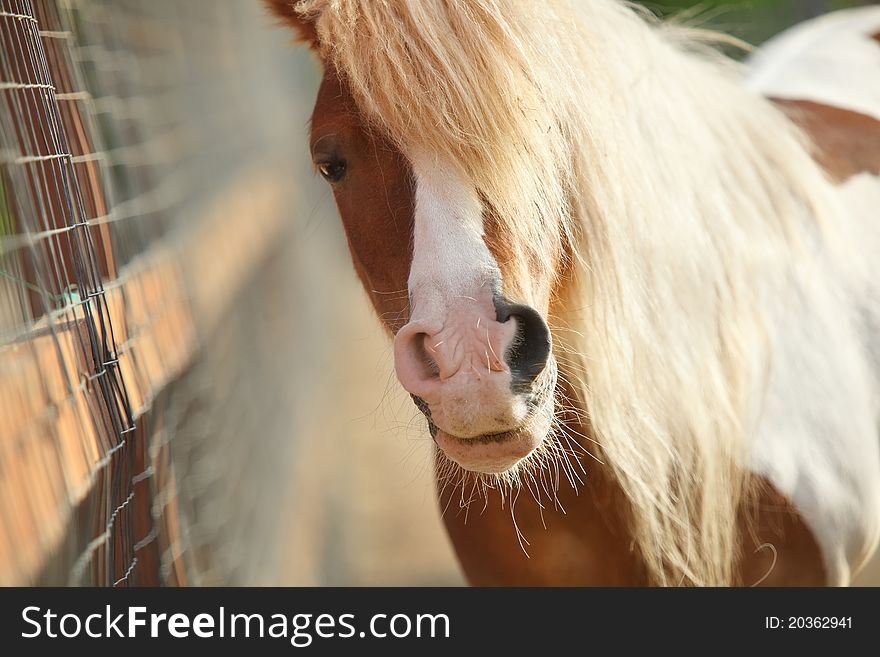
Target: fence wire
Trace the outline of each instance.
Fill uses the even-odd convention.
[[[217,0],[0,0],[0,417],[0,584],[32,583],[113,585],[209,582],[258,577],[247,561],[270,543],[271,526],[253,509],[278,494],[265,474],[282,451],[287,406],[283,371],[271,365],[286,354],[278,338],[289,318],[278,312],[270,336],[250,319],[285,300],[252,289],[288,275],[273,264],[286,231],[284,219],[293,191],[280,174],[286,155],[281,145],[302,138],[284,115],[297,103],[283,83],[284,61],[267,43],[268,22],[257,2]],[[205,499],[225,488],[238,487],[222,506]],[[212,344],[225,343],[227,359],[212,361]],[[258,429],[264,439],[258,448],[241,439]]]

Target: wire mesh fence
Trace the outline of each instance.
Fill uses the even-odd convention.
[[[296,103],[278,87],[280,60],[264,44],[268,23],[257,4],[225,0],[0,0],[0,463],[0,583],[123,584],[227,582],[270,541],[269,528],[257,536],[235,525],[259,526],[259,499],[232,499],[217,492],[253,474],[248,468],[283,449],[283,375],[266,360],[285,355],[276,334],[266,343],[259,326],[237,326],[248,314],[229,310],[247,303],[252,317],[266,311],[244,286],[271,269],[293,191],[280,172],[288,169],[282,144],[295,142],[282,110]],[[206,347],[213,340],[225,341],[232,358],[205,370]],[[258,425],[264,439],[259,449],[231,449]],[[196,460],[181,491],[181,464],[209,444],[212,451]],[[209,421],[192,422],[202,408],[215,409]],[[227,415],[215,413],[230,398],[237,400]],[[238,535],[235,540],[213,541],[222,530]],[[175,438],[182,429],[190,432],[181,450]],[[271,478],[258,491],[272,498]],[[221,543],[229,549],[219,557],[210,550]]]

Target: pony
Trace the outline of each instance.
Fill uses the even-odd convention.
[[[437,499],[464,575],[474,585],[846,585],[873,552],[880,536],[880,274],[880,220],[880,8],[866,8],[831,14],[785,32],[741,64],[723,54],[724,37],[655,17],[618,0],[265,0],[273,11],[317,57],[324,71],[310,124],[310,153],[317,172],[331,185],[358,277],[392,339],[396,376],[424,415],[435,446]]]

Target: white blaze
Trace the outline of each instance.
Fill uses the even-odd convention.
[[[483,240],[482,206],[476,191],[455,167],[441,161],[432,155],[416,152],[409,157],[416,180],[413,255],[408,285],[413,307],[411,321],[442,321],[450,305],[455,305],[456,300],[481,297],[492,292],[492,285],[500,279],[497,263]]]

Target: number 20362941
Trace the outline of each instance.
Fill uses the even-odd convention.
[[[786,616],[782,617],[774,616],[765,616],[765,629],[852,629],[852,616]]]

